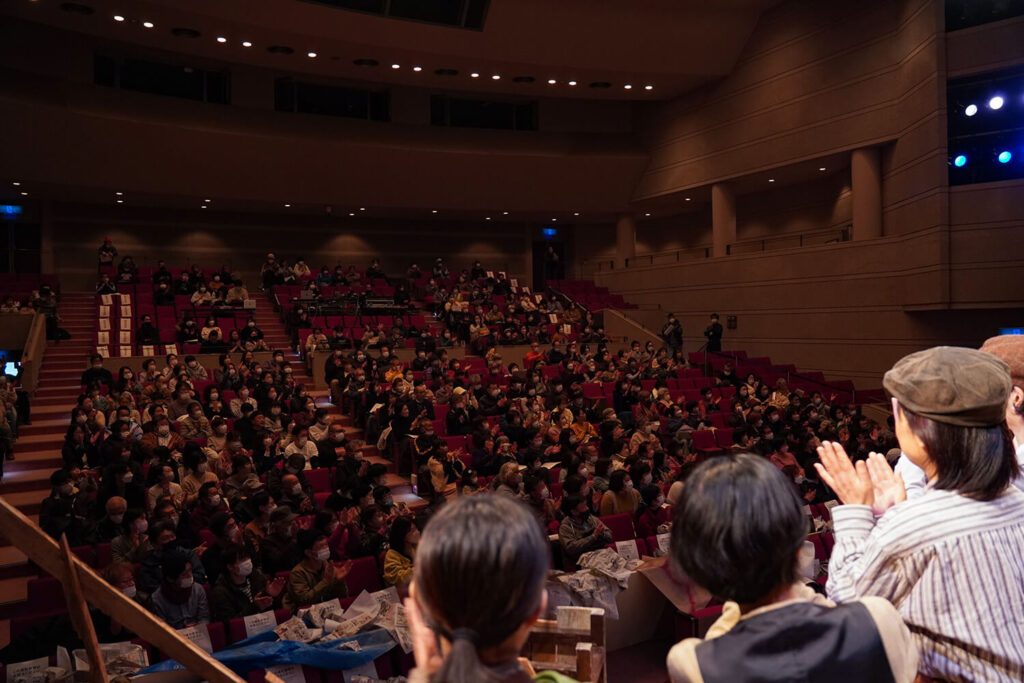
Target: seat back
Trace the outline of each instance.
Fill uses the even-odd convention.
[[[636,534],[633,522],[632,515],[625,513],[603,516],[599,518],[612,532],[612,540],[616,542],[634,539],[636,538]]]

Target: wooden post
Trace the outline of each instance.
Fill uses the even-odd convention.
[[[62,534],[60,545],[65,572],[64,590],[72,623],[76,631],[83,642],[90,668],[90,682],[95,683],[107,683],[107,674],[104,662],[95,631],[82,590],[74,560],[75,557],[71,550],[67,540],[66,534]]]
[[[82,594],[86,600],[182,665],[191,673],[212,683],[245,683],[245,681],[221,663],[104,580],[72,553],[70,558],[77,572]],[[0,495],[0,533],[38,565],[54,576],[64,576],[65,570],[58,544]]]

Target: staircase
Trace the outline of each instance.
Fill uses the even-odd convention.
[[[39,385],[31,400],[31,425],[21,426],[15,449],[16,461],[5,463],[3,479],[0,483],[0,495],[36,522],[41,502],[50,492],[49,476],[62,466],[61,449],[70,418],[70,413],[80,392],[79,377],[87,366],[88,355],[92,351],[96,320],[94,308],[94,294],[90,292],[62,293],[60,300],[61,327],[70,333],[71,339],[60,343],[48,342],[40,373]],[[37,570],[20,550],[0,536],[0,619],[8,619],[25,599],[27,582],[37,574]],[[6,644],[8,629],[5,621],[0,628],[0,645]]]

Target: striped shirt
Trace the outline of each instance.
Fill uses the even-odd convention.
[[[832,509],[836,542],[829,566],[828,594],[836,603],[872,595],[890,599],[908,625],[921,656],[920,672],[949,681],[1024,681],[1024,492],[1011,486],[995,501],[982,502],[928,486],[917,498],[895,505],[876,521],[870,507],[862,505],[840,505]]]

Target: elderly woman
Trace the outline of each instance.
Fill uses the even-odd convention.
[[[823,480],[834,490],[843,503],[832,510],[836,542],[829,568],[828,596],[840,603],[872,594],[892,601],[909,627],[922,658],[921,673],[946,680],[1024,681],[1024,570],[1024,492],[1010,485],[1020,471],[1004,417],[1012,386],[1008,365],[991,354],[965,348],[937,347],[903,357],[884,377],[883,386],[891,394],[896,433],[903,455],[924,472],[927,482],[922,493],[908,501],[902,477],[894,474],[884,456],[874,453],[854,466],[840,445],[826,442],[817,450],[822,462],[816,466]]]

